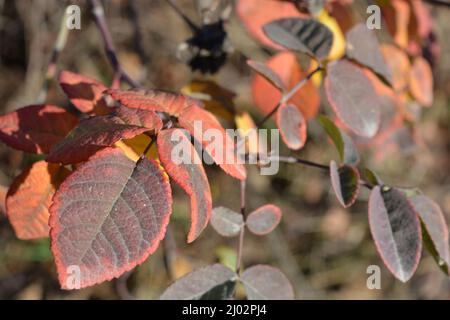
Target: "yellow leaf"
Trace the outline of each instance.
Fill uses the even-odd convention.
[[[258,150],[262,153],[262,146],[257,146],[259,145],[258,140],[258,133],[257,128],[253,120],[248,112],[241,112],[235,116],[235,123],[241,137],[245,137],[246,151],[247,149],[249,154],[257,154]]]
[[[337,60],[341,58],[345,53],[345,47],[346,43],[344,35],[341,30],[335,18],[331,17],[325,9],[322,9],[318,17],[318,21],[322,23],[330,29],[333,35],[333,44],[328,57],[329,60]]]
[[[141,134],[131,139],[127,139],[120,141],[115,144],[118,148],[122,149],[127,157],[134,161],[137,161],[151,141],[150,137],[144,134]],[[155,144],[146,152],[145,156],[154,159],[157,157],[157,153]]]

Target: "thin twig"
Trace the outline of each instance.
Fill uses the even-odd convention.
[[[189,27],[193,33],[197,32],[200,30],[198,26],[188,17],[183,13],[173,1],[174,0],[166,0],[166,1],[173,9],[183,20]]]
[[[263,125],[281,106],[282,105],[287,102],[294,96],[297,91],[301,89],[314,74],[324,69],[320,66],[319,66],[312,71],[304,78],[295,85],[290,91],[283,95],[281,99],[273,109],[257,124],[257,128]]]
[[[115,73],[120,76],[120,80],[121,79],[133,87],[141,87],[141,85],[130,77],[124,70],[118,59],[113,42],[112,37],[108,28],[105,17],[103,6],[99,0],[90,0],[92,8],[92,12],[95,18],[95,20],[100,32],[104,43],[106,54],[113,68]]]
[[[242,261],[243,247],[245,231],[245,227],[242,227],[240,231],[238,244],[237,247],[236,271],[237,275],[240,271],[242,266]],[[244,220],[245,222],[246,208],[246,181],[242,180],[240,184],[240,203],[241,207],[240,210]]]
[[[59,28],[58,34],[53,48],[50,59],[48,63],[45,78],[44,83],[38,98],[38,103],[44,103],[47,97],[48,90],[50,83],[55,76],[57,67],[57,62],[61,52],[65,46],[67,41],[68,33],[68,29],[66,25],[67,17],[66,11],[65,13],[64,11]]]

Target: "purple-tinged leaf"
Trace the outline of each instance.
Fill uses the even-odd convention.
[[[230,269],[220,264],[213,264],[194,271],[180,278],[167,288],[160,298],[162,300],[226,300],[233,294],[237,277],[236,273]]]
[[[305,145],[307,137],[307,123],[305,119],[302,114],[296,106],[292,104],[284,104],[277,110],[277,116],[276,121],[281,134],[282,139],[290,149],[297,150],[301,149]]]
[[[246,225],[249,230],[253,233],[259,235],[264,235],[269,233],[274,230],[279,223],[281,219],[281,210],[277,206],[269,204],[270,205],[265,205],[255,210],[249,214],[246,220]]]
[[[244,225],[243,216],[240,214],[228,208],[224,207],[218,207],[213,209],[213,212],[211,218],[211,225],[217,232],[223,236],[228,237],[233,237],[238,235]]]
[[[372,137],[377,133],[380,123],[380,103],[377,95],[370,81],[360,68],[345,59],[329,63],[327,70],[327,76],[325,80],[325,87],[327,96],[330,104],[337,115],[348,128],[358,135],[365,137]]]
[[[268,38],[274,42],[292,51],[297,51],[316,57],[320,60],[327,57],[331,49],[333,42],[333,34],[325,25],[313,19],[293,18],[285,18],[273,21],[263,26],[263,29]]]
[[[348,208],[355,202],[359,192],[360,187],[359,182],[360,175],[357,169],[351,166],[343,165],[339,169],[335,161],[330,161],[330,175],[333,189],[335,193],[337,198],[344,208]]]
[[[279,269],[265,265],[255,265],[245,270],[241,276],[240,279],[244,285],[247,295],[248,300],[294,300],[294,294],[292,286],[286,277]]]
[[[422,224],[422,232],[425,245],[436,261],[441,269],[447,274],[449,274],[450,259],[449,238],[448,228],[443,214],[438,204],[426,196],[422,195],[416,195],[408,199],[419,216]]]
[[[376,186],[372,189],[369,201],[369,221],[370,229],[376,245],[377,249],[385,264],[394,276],[403,282],[408,281],[412,276],[417,268],[420,258],[422,246],[422,240],[420,223],[417,214],[410,203],[402,192],[394,188]]]
[[[359,23],[346,33],[346,53],[349,58],[354,60],[361,64],[370,68],[377,74],[390,83],[392,82],[392,76],[390,71],[381,51],[378,40],[374,32],[368,29],[366,25],[362,23]]]
[[[287,89],[282,79],[270,68],[266,65],[266,64],[251,60],[248,60],[247,63],[250,67],[260,75],[262,76],[281,91],[282,92],[286,92]]]

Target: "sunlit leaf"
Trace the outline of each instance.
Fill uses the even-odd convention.
[[[206,226],[211,216],[212,208],[211,192],[209,187],[209,183],[200,158],[184,131],[180,129],[170,129],[161,131],[157,137],[158,154],[165,169],[171,178],[190,196],[191,206],[191,227],[188,236],[188,242],[194,241]]]
[[[376,186],[372,189],[369,201],[369,221],[370,229],[376,245],[377,249],[385,264],[394,276],[403,282],[408,281],[412,276],[417,268],[421,253],[422,246],[421,229],[419,220],[417,214],[403,193],[394,188]]]
[[[380,105],[378,98],[370,81],[365,75],[360,68],[348,61],[344,60],[329,63],[327,76],[325,80],[325,86],[328,99],[335,112],[345,125],[357,134],[364,137],[372,137],[377,133],[380,122]]]
[[[327,58],[329,60],[337,60],[341,58],[345,53],[346,41],[343,33],[340,27],[335,18],[328,14],[327,10],[321,10],[317,18],[319,22],[320,22],[330,29],[333,35],[333,43]]]
[[[225,300],[231,297],[234,291],[237,275],[230,269],[220,264],[213,264],[194,271],[177,280],[167,288],[160,298],[162,300]]]
[[[51,248],[54,255],[61,287],[65,289],[75,289],[72,277],[73,267],[77,268],[81,288],[115,278],[145,261],[148,256],[156,250],[165,233],[172,210],[171,190],[168,178],[160,165],[155,161],[142,158],[136,163],[125,156],[120,149],[107,148],[92,156],[89,160],[78,167],[61,185],[55,194],[50,208]]]
[[[245,222],[248,229],[253,233],[259,235],[265,235],[269,233],[274,230],[279,223],[281,219],[281,210],[277,206],[269,204],[270,205],[265,205],[251,212],[247,217]]]
[[[243,216],[240,214],[228,208],[224,207],[218,207],[214,208],[211,219],[211,225],[217,232],[223,236],[229,237],[233,237],[239,234],[240,230],[244,225]]]
[[[111,114],[101,116],[97,116],[82,120],[78,126],[68,134],[66,138],[53,147],[46,160],[50,162],[57,162],[66,164],[81,162],[99,150],[107,146],[111,146],[119,140],[132,138],[147,131],[158,131],[162,126],[162,121],[156,113],[147,110],[127,108],[122,106],[118,108]]]
[[[56,189],[65,177],[69,175],[70,171],[56,164],[50,164],[44,161],[38,161],[30,167],[26,169],[14,180],[9,189],[6,198],[6,205],[7,215],[15,231],[16,235],[19,239],[34,239],[44,237],[48,237],[49,233],[48,221],[49,215],[49,208],[54,193]]]
[[[247,295],[248,300],[290,300],[294,299],[294,294],[292,286],[284,274],[279,270],[273,267],[265,265],[255,265],[245,270],[241,276],[240,279],[244,285]]]
[[[0,140],[9,146],[13,148],[27,152],[40,154],[49,152],[52,147],[66,136],[69,131],[77,124],[78,120],[75,116],[68,112],[64,109],[53,105],[31,105],[19,109],[10,113],[0,116]]]

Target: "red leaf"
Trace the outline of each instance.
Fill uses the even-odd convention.
[[[34,239],[49,236],[49,231],[48,223],[49,213],[48,209],[51,203],[51,200],[56,189],[65,177],[69,175],[70,171],[58,165],[48,163],[44,161],[38,161],[28,168],[17,177],[16,177],[8,191],[6,201],[6,205],[7,215],[15,231],[16,235],[19,239]]]
[[[365,137],[372,137],[377,133],[380,123],[380,104],[376,93],[370,81],[360,68],[346,60],[340,60],[329,64],[325,84],[326,93],[330,104],[338,116],[346,126],[359,135]]]
[[[189,131],[189,133],[205,147],[205,150],[220,167],[227,173],[236,178],[241,180],[245,179],[246,175],[245,167],[239,163],[234,141],[227,133],[215,117],[207,111],[197,106],[192,106],[189,108],[184,110],[179,117],[179,125]],[[214,140],[217,135],[214,135],[213,140],[215,141],[210,141],[203,135],[208,132],[215,133],[221,137],[217,137],[218,141]],[[196,129],[196,124],[201,126]]]
[[[114,113],[106,115],[92,117],[81,121],[79,125],[62,141],[53,148],[47,158],[48,162],[58,162],[66,164],[81,162],[99,150],[107,146],[111,146],[116,142],[122,139],[130,139],[144,132],[152,130],[159,131],[162,126],[162,121],[155,112],[139,109],[134,109],[123,107],[116,108]]]
[[[255,210],[249,214],[246,220],[246,225],[251,232],[258,235],[265,235],[273,231],[278,224],[281,220],[281,210],[277,206],[269,204],[270,205],[265,205]]]
[[[238,0],[236,7],[236,12],[238,16],[242,21],[250,34],[263,44],[275,49],[285,49],[281,46],[276,44],[265,35],[262,26],[270,22],[282,18],[307,17],[307,15],[302,14],[298,11],[293,3],[270,0]]]
[[[290,52],[280,52],[271,58],[266,62],[266,66],[270,68],[281,79],[288,90],[292,89],[297,83],[307,76],[306,72],[302,70],[294,53]],[[281,92],[263,77],[259,75],[255,75],[252,84],[252,95],[255,104],[263,114],[269,114],[278,103],[282,96]],[[312,81],[309,81],[288,101],[297,106],[306,119],[311,119],[317,114],[320,102],[320,97]]]
[[[418,265],[421,253],[422,243],[421,230],[419,220],[416,213],[402,192],[394,188],[383,190],[385,187],[376,186],[371,192],[369,203],[369,221],[370,229],[378,251],[384,262],[393,275],[403,282],[408,281],[414,273]]]
[[[168,177],[158,163],[143,157],[136,163],[127,158],[119,149],[108,148],[96,154],[83,164],[63,182],[53,198],[53,204],[50,208],[51,246],[55,260],[61,286],[65,289],[84,288],[117,277],[141,263],[156,250],[165,233],[172,210],[171,190]],[[73,282],[75,274],[74,269],[79,268],[80,283]]]
[[[53,105],[33,105],[24,107],[0,117],[0,139],[9,146],[22,151],[41,154],[48,153],[52,146],[62,140],[73,127],[77,124],[78,120],[75,116],[68,112],[64,109]]]
[[[344,165],[338,168],[335,161],[330,161],[330,175],[333,189],[339,202],[346,208],[350,207],[355,201],[358,195],[360,187],[359,182],[360,175],[357,169],[352,166]]]
[[[183,131],[179,129],[162,130],[157,137],[158,154],[163,165],[170,177],[190,196],[191,204],[191,227],[188,236],[189,243],[195,240],[206,226],[210,218],[212,210],[212,203],[209,183],[200,159],[195,149]]]
[[[105,85],[93,79],[73,72],[62,70],[59,76],[59,82],[62,88],[74,106],[83,113],[96,114],[98,115],[110,113],[111,109],[107,105],[103,97],[103,92],[108,89]]]
[[[307,125],[306,121],[301,113],[295,105],[289,104],[283,104],[277,112],[277,125],[280,130],[281,136],[283,140],[290,149],[297,150],[301,149],[305,145],[307,137]]]
[[[202,106],[201,102],[195,99],[190,98],[184,95],[167,92],[159,90],[130,90],[126,91],[110,89],[107,92],[113,99],[130,108],[135,108],[169,113],[170,115],[177,116],[184,110],[192,106]]]

